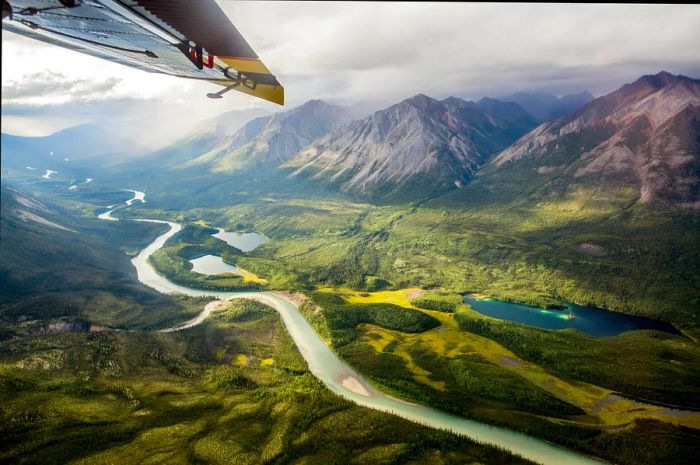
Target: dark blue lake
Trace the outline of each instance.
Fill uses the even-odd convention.
[[[592,336],[601,337],[617,335],[626,331],[641,330],[654,330],[681,335],[680,331],[668,322],[637,316],[629,315],[593,307],[584,307],[573,304],[569,304],[565,310],[546,309],[491,299],[477,299],[466,295],[463,300],[479,313],[495,318],[524,324],[535,327],[552,330],[575,329]],[[574,319],[569,318],[570,313],[574,315]]]

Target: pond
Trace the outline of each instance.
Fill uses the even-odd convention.
[[[227,232],[223,229],[219,228],[218,233],[211,235],[214,237],[222,240],[229,245],[238,249],[245,253],[253,250],[270,239],[261,233],[253,232],[242,233],[234,232]]]
[[[573,304],[568,304],[566,309],[561,310],[541,308],[492,299],[479,299],[469,296],[464,296],[464,301],[479,313],[495,318],[524,324],[535,327],[552,330],[575,329],[589,335],[597,337],[615,336],[626,331],[641,330],[654,330],[681,335],[680,331],[671,324],[667,322],[644,317],[625,314],[593,307],[585,307]]]
[[[225,262],[220,256],[212,255],[206,255],[189,261],[192,265],[192,271],[201,274],[208,275],[212,275],[224,273],[234,273],[240,275],[241,273],[238,267]]]

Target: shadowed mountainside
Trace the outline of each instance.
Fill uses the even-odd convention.
[[[618,90],[591,102],[570,116],[544,123],[497,156],[491,165],[484,170],[484,183],[516,177],[525,180],[512,185],[510,192],[522,191],[525,183],[551,181],[536,194],[543,197],[574,195],[578,189],[597,190],[600,198],[691,207],[700,206],[700,81],[682,76],[676,76],[663,72],[656,75],[643,76],[633,83],[624,85]]]

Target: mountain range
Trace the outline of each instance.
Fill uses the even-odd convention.
[[[491,100],[482,105],[452,97],[441,101],[419,94],[363,119],[341,126],[305,148],[283,166],[294,169],[292,176],[305,176],[313,180],[337,184],[341,191],[369,198],[383,197],[406,193],[410,190],[412,195],[428,195],[432,192],[462,186],[491,155],[506,147],[535,124],[535,120],[517,105]]]
[[[576,185],[602,189],[607,193],[633,191],[633,198],[642,203],[664,203],[685,206],[699,206],[700,196],[700,80],[662,72],[656,75],[647,75],[607,95],[592,101],[569,116],[543,123],[493,159],[492,165],[496,168],[506,168],[510,171],[534,170],[539,174],[557,178],[560,186],[565,179],[567,190],[574,190]]]
[[[47,170],[63,173],[71,172],[99,159],[102,165],[107,160],[126,155],[132,156],[143,152],[141,148],[128,139],[99,125],[93,124],[81,124],[57,132],[48,136],[36,137],[29,137],[13,135],[2,133],[0,141],[2,152],[2,167],[3,173],[13,170],[25,173],[32,171],[42,174]]]
[[[475,176],[501,182],[526,184],[536,179],[547,185],[542,195],[561,195],[582,186],[588,189],[610,186],[608,195],[641,202],[691,206],[698,204],[700,81],[664,72],[643,77],[595,100],[587,91],[562,97],[520,93],[503,99],[483,98],[475,102],[453,97],[439,100],[420,94],[356,120],[358,110],[313,100],[295,108],[271,115],[253,111],[231,112],[199,125],[178,142],[124,167],[124,173],[148,173],[149,181],[153,176],[150,166],[158,166],[163,175],[176,171],[179,179],[192,173],[199,182],[219,182],[226,177],[260,179],[266,176],[336,191],[362,200],[383,201],[418,199],[465,187]],[[84,143],[72,155],[79,159],[83,153],[106,153],[121,145],[87,127],[77,127],[46,138],[20,138],[3,134],[3,165],[21,169],[11,153],[24,152],[20,165],[45,163],[49,151],[64,153],[63,145],[76,142],[76,133]],[[561,116],[541,122],[544,113]],[[94,136],[79,136],[86,131]]]
[[[549,94],[525,93],[517,93],[501,97],[500,100],[516,103],[529,113],[541,123],[547,120],[556,119],[565,116],[575,111],[595,98],[590,92],[586,91],[570,94],[559,97]]]

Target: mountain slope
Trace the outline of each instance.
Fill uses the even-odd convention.
[[[199,155],[208,151],[221,144],[230,136],[255,119],[264,119],[269,117],[267,111],[260,109],[252,109],[248,110],[233,110],[204,121],[193,128],[185,137],[166,147],[159,149],[138,162],[161,167],[170,167],[184,163]],[[134,164],[128,163],[121,168],[129,168]]]
[[[256,118],[206,152],[187,162],[180,164],[178,168],[204,167],[212,172],[230,172],[246,168],[263,168],[275,167],[285,162],[302,148],[318,138],[326,134],[337,125],[348,120],[348,113],[341,107],[327,104],[319,100],[312,100],[292,110],[267,117]]]
[[[517,103],[519,105],[540,122],[567,116],[594,99],[593,95],[586,91],[583,91],[578,93],[565,95],[560,98],[550,94],[517,93],[501,98],[501,100]]]
[[[303,176],[326,183],[336,184],[344,192],[368,198],[389,198],[408,195],[413,197],[427,195],[438,191],[462,186],[489,157],[506,146],[536,123],[519,107],[501,102],[485,102],[481,105],[452,97],[441,101],[419,94],[361,120],[351,122],[338,128],[301,151],[285,167],[294,169],[292,176]],[[485,111],[490,106],[496,115]]]
[[[570,116],[544,123],[497,156],[493,161],[494,167],[520,171],[527,170],[534,176],[541,174],[558,179],[550,187],[550,194],[576,190],[577,186],[596,189],[608,195],[619,193],[645,203],[657,202],[681,205],[697,205],[700,199],[700,81],[682,76],[676,76],[663,72],[653,76],[646,76],[588,104]]]
[[[507,137],[512,140],[515,140],[535,127],[539,124],[536,119],[519,105],[517,103],[504,101],[487,97],[484,97],[475,104],[485,112],[499,119],[508,124],[508,128]]]
[[[188,140],[205,139],[211,139],[219,143],[254,119],[269,116],[269,112],[262,109],[256,108],[247,110],[232,110],[206,120],[194,127],[187,137]]]

